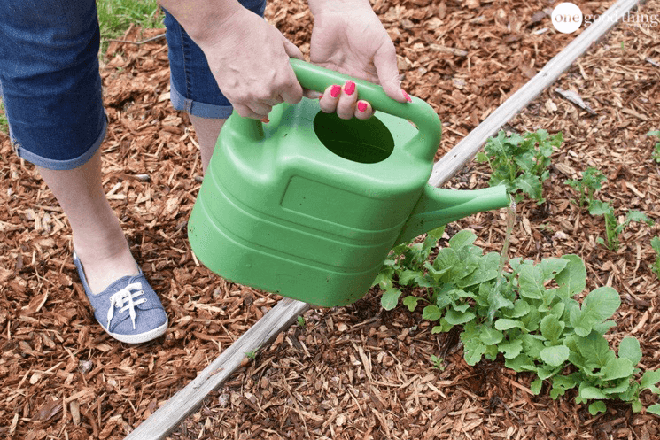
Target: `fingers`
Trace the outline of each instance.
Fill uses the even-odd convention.
[[[387,95],[400,103],[411,102],[408,95],[400,86],[400,77],[398,68],[395,47],[389,40],[388,43],[383,44],[376,52],[374,56],[373,61],[377,71],[378,81]]]
[[[371,117],[374,113],[373,109],[369,103],[362,100],[358,100],[358,93],[356,84],[352,81],[347,81],[343,86],[333,85],[326,89],[319,101],[322,112],[337,112],[339,118],[346,120],[350,119],[354,117],[361,120],[365,120]]]
[[[337,85],[332,85],[325,90],[319,102],[322,111],[328,113],[335,112],[337,108],[338,103],[341,92],[341,86]]]
[[[303,60],[304,58],[302,53],[298,47],[293,43],[285,37],[284,38],[284,49],[288,56],[292,58],[297,58]]]
[[[365,101],[359,100],[357,102],[356,109],[354,115],[358,120],[364,120],[368,119],[373,115],[374,111],[369,103]]]
[[[342,93],[340,94],[337,106],[337,113],[339,118],[347,120],[352,118],[354,114],[355,110],[355,105],[357,101],[357,96],[358,96],[355,82],[348,80],[341,89]]]

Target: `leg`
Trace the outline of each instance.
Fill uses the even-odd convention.
[[[190,118],[198,138],[202,165],[205,173],[223,124],[232,112],[232,106],[220,90],[201,50],[190,38],[174,17],[165,11],[165,24],[167,28],[168,57],[170,62],[171,84],[170,94],[174,108],[179,111],[184,111],[190,114]],[[266,5],[266,0],[238,0],[244,7],[257,14],[263,16]]]
[[[127,241],[121,228],[120,223],[106,199],[101,179],[101,160],[100,151],[97,151],[89,161],[80,167],[68,170],[53,170],[42,167],[37,167],[42,177],[57,199],[64,211],[72,227],[74,248],[84,267],[88,283],[93,293],[98,294],[114,281],[126,275],[138,275],[137,265],[130,252]]]
[[[106,199],[102,185],[100,147],[105,134],[106,122],[102,99],[102,85],[98,65],[99,31],[94,0],[61,0],[56,8],[35,8],[33,3],[20,0],[6,0],[6,7],[0,8],[0,72],[6,113],[17,154],[35,165],[61,205],[73,229],[74,261],[97,320],[110,335],[123,342],[130,343],[146,342],[163,334],[167,326],[167,316],[157,296],[137,266],[130,252],[119,222]]]
[[[226,120],[227,119],[208,119],[197,116],[191,114],[190,117],[191,122],[196,132],[200,149],[201,160],[204,173],[205,173],[213,152],[217,139]]]

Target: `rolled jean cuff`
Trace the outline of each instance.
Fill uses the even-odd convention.
[[[179,111],[183,111],[198,117],[208,119],[228,119],[233,110],[233,106],[229,105],[220,105],[198,102],[185,97],[177,91],[173,84],[171,82],[170,89],[170,99],[175,110]]]
[[[96,139],[85,153],[78,157],[64,160],[45,158],[23,148],[17,142],[15,145],[16,154],[20,157],[37,166],[52,170],[69,170],[80,167],[90,160],[100,147],[104,140],[107,126],[107,122],[105,120],[100,132]]]

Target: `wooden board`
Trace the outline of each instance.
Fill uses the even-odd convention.
[[[278,333],[287,328],[303,313],[309,308],[308,304],[289,298],[285,298],[279,302],[251,328],[229,347],[225,350],[190,383],[178,392],[146,420],[127,436],[125,440],[148,440],[163,439],[185,418],[197,409],[209,392],[219,387],[241,364],[242,360],[246,357],[245,353],[255,351],[268,344]]]
[[[512,95],[487,118],[435,164],[429,182],[432,186],[439,187],[450,179],[469,161],[473,158],[488,138],[496,133],[499,129],[516,115],[545,89],[551,85],[564,71],[596,41],[612,28],[624,14],[638,4],[640,0],[619,0],[557,55],[527,83]]]

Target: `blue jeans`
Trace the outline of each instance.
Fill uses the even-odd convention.
[[[0,10],[0,87],[12,138],[18,155],[36,165],[55,170],[71,169],[81,166],[95,154],[104,139],[106,127],[106,119],[102,99],[102,83],[99,73],[98,55],[100,38],[95,0],[3,0]],[[167,39],[171,78],[171,99],[175,108],[205,118],[226,119],[232,111],[232,107],[219,89],[207,64],[203,53],[171,15],[166,12]],[[241,4],[252,11],[263,16],[267,0],[240,0]]]

